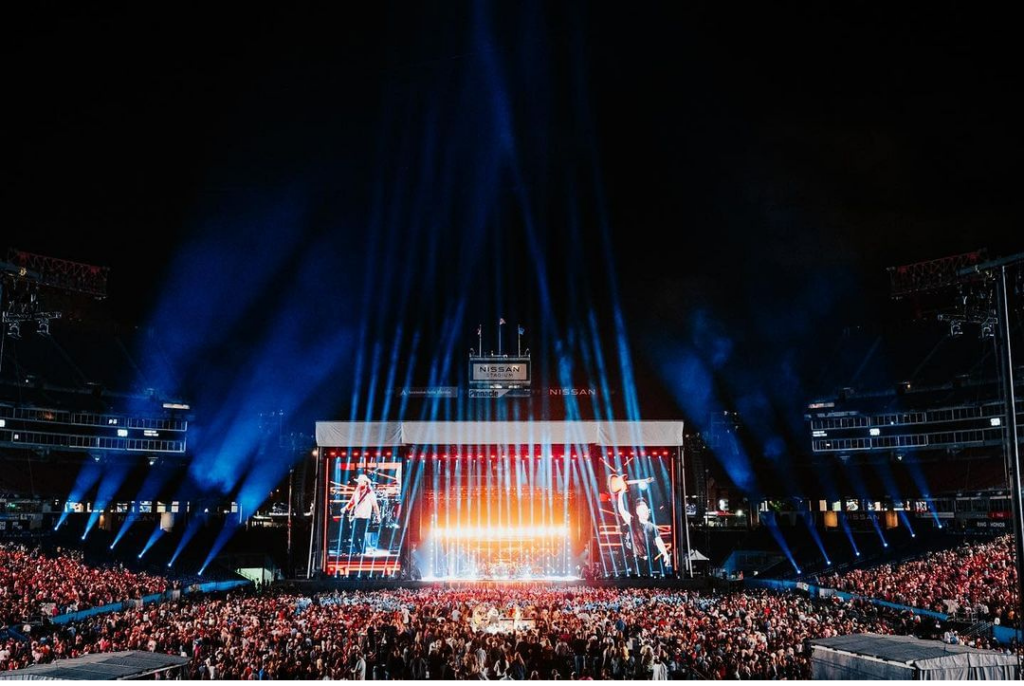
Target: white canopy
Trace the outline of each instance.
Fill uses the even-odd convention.
[[[598,445],[612,447],[649,446],[654,447],[681,446],[683,438],[683,422],[677,421],[602,422],[592,421],[521,421],[495,422],[477,421],[459,422],[445,421],[435,422],[414,421],[410,422],[316,422],[317,445],[321,447],[383,447],[405,445]]]

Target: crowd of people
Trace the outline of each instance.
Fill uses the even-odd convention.
[[[44,615],[51,616],[119,602],[165,591],[169,586],[167,578],[127,570],[121,566],[96,567],[85,564],[81,552],[59,549],[53,554],[44,554],[38,546],[17,542],[2,542],[0,546],[0,626],[22,622]]]
[[[819,585],[913,607],[954,614],[968,608],[976,618],[1010,626],[1019,626],[1019,618],[1014,608],[1017,591],[1017,575],[1014,563],[1013,539],[1010,535],[986,541],[965,541],[955,548],[931,553],[918,559],[819,577]]]
[[[853,633],[906,634],[950,639],[950,628],[905,612],[879,607],[862,600],[815,599],[803,594],[756,590],[712,592],[670,589],[508,584],[350,591],[307,596],[285,586],[210,596],[186,595],[173,600],[93,616],[64,625],[29,621],[46,597],[84,605],[117,600],[166,587],[168,581],[119,569],[90,569],[72,552],[47,559],[28,549],[5,545],[0,553],[0,585],[8,628],[0,631],[0,670],[10,670],[93,653],[124,650],[153,651],[190,658],[180,675],[192,679],[495,679],[504,680],[659,679],[702,677],[714,679],[810,679],[809,640]],[[983,648],[995,647],[987,637],[956,639]]]
[[[123,650],[149,650],[190,657],[186,677],[194,679],[664,679],[698,675],[715,679],[810,678],[808,639],[860,632],[936,634],[939,629],[906,613],[897,613],[864,603],[809,599],[801,595],[759,591],[708,594],[675,590],[572,587],[553,589],[496,586],[484,588],[352,591],[308,597],[283,591],[233,594],[220,598],[190,598],[95,617],[66,626],[24,627],[24,637],[8,637],[0,646],[0,669],[12,669],[90,653]],[[484,625],[479,618],[496,615],[504,619]]]

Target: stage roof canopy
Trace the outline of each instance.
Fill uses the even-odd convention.
[[[122,652],[92,654],[42,665],[35,665],[23,669],[4,672],[0,672],[0,679],[35,680],[111,680],[136,679],[162,672],[187,664],[190,658],[143,651],[120,651]]]
[[[594,421],[501,421],[437,422],[414,421],[410,422],[316,422],[317,445],[321,447],[382,447],[412,445],[595,445],[611,447],[658,447],[681,446],[683,439],[683,423],[679,421],[602,422]]]

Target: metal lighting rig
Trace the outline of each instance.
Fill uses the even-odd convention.
[[[107,268],[38,255],[12,248],[8,250],[5,261],[0,262],[0,337],[20,338],[23,333],[22,328],[26,322],[35,322],[37,334],[50,335],[50,321],[63,317],[61,311],[44,309],[40,299],[40,290],[44,288],[71,293],[79,293],[102,299],[107,296],[107,279],[109,272]]]
[[[1024,274],[1024,253],[986,261],[984,249],[970,253],[890,269],[892,297],[898,299],[911,295],[956,288],[958,292],[956,305],[950,310],[938,313],[939,320],[951,322],[951,336],[960,333],[963,324],[978,324],[982,337],[994,337],[999,356],[1004,424],[1003,434],[1004,456],[1010,481],[1017,579],[1017,611],[1019,617],[1024,616],[1024,492],[1014,382],[1014,367],[1011,334],[1012,330],[1011,313],[1014,309],[1011,299],[1020,297]]]

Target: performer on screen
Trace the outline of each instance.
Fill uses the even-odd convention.
[[[638,540],[640,544],[637,553],[640,560],[649,560],[653,563],[660,560],[667,572],[671,570],[671,560],[667,546],[663,539],[657,526],[651,519],[651,510],[645,499],[638,499],[636,503],[636,528],[639,533]]]
[[[635,556],[642,543],[639,527],[633,527],[632,500],[632,495],[629,488],[629,484],[648,484],[653,482],[654,478],[636,479],[627,479],[625,475],[619,474],[612,474],[608,480],[608,486],[620,529],[622,542],[626,550]]]
[[[364,553],[366,535],[371,519],[380,519],[380,511],[372,482],[365,474],[360,474],[356,479],[356,487],[351,497],[343,509],[343,513],[350,528],[351,536],[350,555],[363,555]]]

